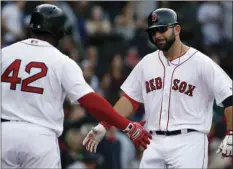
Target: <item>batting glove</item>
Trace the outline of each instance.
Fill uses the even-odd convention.
[[[150,144],[150,139],[152,139],[152,137],[147,131],[143,129],[143,127],[146,122],[147,121],[142,121],[138,123],[136,122],[129,123],[125,130],[123,130],[127,135],[133,142],[137,148],[140,146],[141,146],[145,149],[146,149],[148,144]],[[97,147],[100,142],[103,138],[106,133],[106,130],[110,128],[111,126],[106,123],[102,122],[101,122],[89,132],[83,141],[83,146],[85,146],[86,150],[90,152],[96,152]]]
[[[220,145],[217,151],[216,152],[217,154],[221,153],[223,158],[226,157],[233,157],[233,145],[232,140],[233,142],[232,138],[233,132],[232,130],[228,130],[230,131],[227,131],[227,133],[224,139]]]
[[[129,123],[129,124],[125,130],[123,130],[133,142],[137,148],[140,146],[141,146],[145,149],[146,149],[148,144],[150,144],[150,139],[152,139],[151,133],[150,135],[142,126],[147,122],[145,121],[140,121],[142,122],[137,123],[139,122],[135,122]]]
[[[96,152],[97,147],[100,142],[103,138],[106,133],[106,129],[103,125],[99,123],[97,126],[92,128],[92,129],[87,135],[83,141],[83,146],[85,146],[86,150],[90,152]]]

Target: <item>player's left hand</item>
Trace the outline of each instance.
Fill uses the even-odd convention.
[[[133,142],[138,149],[140,145],[141,146],[145,149],[146,149],[148,144],[150,144],[150,140],[152,139],[151,133],[150,135],[143,127],[146,122],[147,121],[140,121],[142,122],[137,122],[129,123],[129,124],[125,130],[123,130]]]
[[[223,158],[226,157],[233,157],[233,142],[232,144],[233,139],[232,141],[233,132],[232,130],[228,130],[230,131],[227,131],[227,133],[224,139],[220,145],[217,151],[216,152],[217,154],[221,153]]]

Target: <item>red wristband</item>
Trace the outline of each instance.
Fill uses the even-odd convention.
[[[103,121],[100,121],[101,126],[102,125],[107,129],[111,128],[112,126],[109,124]]]
[[[233,130],[227,130],[226,136],[227,135],[233,135]]]

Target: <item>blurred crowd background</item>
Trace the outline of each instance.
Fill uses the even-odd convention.
[[[206,54],[210,57],[226,71],[228,75],[232,78],[232,60],[233,56],[232,49],[232,2],[223,1],[219,2],[169,1],[137,1],[133,2],[123,1],[50,1],[1,1],[1,48],[9,45],[15,42],[26,38],[27,32],[27,28],[30,18],[30,14],[35,6],[39,4],[46,3],[55,4],[65,11],[68,17],[67,26],[67,34],[59,46],[60,50],[74,60],[82,69],[86,80],[96,92],[103,96],[113,105],[122,94],[120,87],[123,82],[134,67],[145,55],[156,50],[155,46],[150,43],[147,35],[144,31],[147,26],[147,17],[150,12],[156,8],[165,7],[174,9],[178,14],[178,18],[182,27],[181,38],[183,42],[197,49]],[[100,144],[96,153],[87,153],[82,145],[82,141],[90,129],[98,123],[95,119],[90,116],[83,108],[78,105],[71,105],[67,98],[64,103],[64,111],[65,115],[64,128],[64,133],[59,139],[59,143],[61,151],[62,169],[81,168],[89,169],[106,168],[111,169],[138,168],[143,149],[136,149],[127,136],[117,129],[113,128],[107,132],[106,136]],[[213,124],[209,136],[209,168],[213,168],[232,169],[232,159],[223,159],[215,153],[221,141],[225,135],[225,119],[223,115],[223,108],[215,106],[213,108],[214,113]],[[144,116],[144,110],[143,106],[129,119],[136,121],[142,120]]]

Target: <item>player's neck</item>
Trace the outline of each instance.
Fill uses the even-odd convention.
[[[185,45],[180,41],[176,41],[169,49],[168,51],[163,51],[165,57],[169,60],[173,60],[177,58],[182,56],[183,55],[188,51],[189,47]]]
[[[56,40],[54,40],[54,38],[47,36],[42,36],[38,35],[40,36],[33,34],[31,34],[30,38],[38,39],[44,41],[45,41],[51,44],[51,45],[56,46],[57,44]]]

